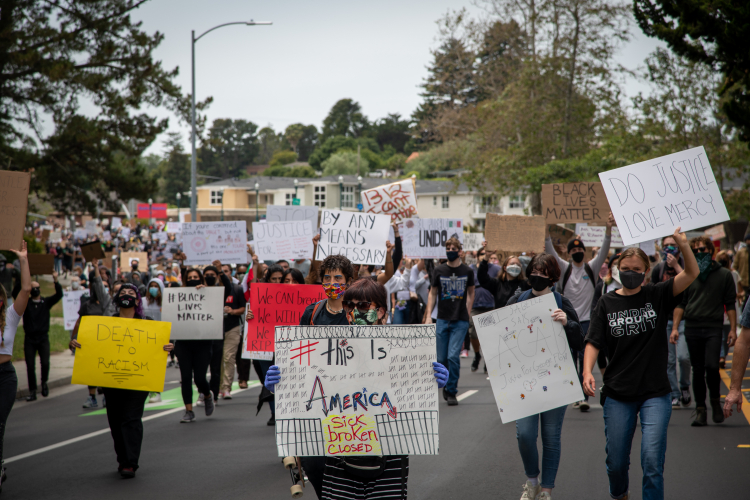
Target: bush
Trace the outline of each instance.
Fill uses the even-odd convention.
[[[270,166],[280,166],[289,164],[294,163],[297,159],[297,154],[292,151],[277,151],[273,156],[270,162]]]
[[[322,163],[323,171],[323,176],[349,175],[353,175],[357,174],[358,166],[358,157],[357,153],[349,151],[342,151],[334,154]],[[369,172],[369,163],[363,154],[359,170],[360,174]]]

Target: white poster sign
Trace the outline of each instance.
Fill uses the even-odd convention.
[[[525,301],[475,316],[474,321],[487,365],[489,377],[502,422],[507,423],[582,400],[583,395],[562,323],[551,320],[551,314],[557,307],[553,294],[547,294],[539,297],[532,297]]]
[[[268,205],[266,219],[267,222],[283,222],[309,220],[314,231],[318,227],[318,221],[319,207],[315,206],[306,206]]]
[[[62,233],[59,231],[54,231],[56,232],[51,232],[48,241],[51,243],[58,243],[62,241]]]
[[[702,146],[598,174],[626,246],[672,234],[677,226],[681,226],[682,232],[713,225],[730,219],[704,148]]]
[[[101,241],[111,241],[112,237],[110,231],[103,231],[101,239],[103,240]]]
[[[168,238],[168,234],[165,232],[156,232],[152,234],[152,239],[161,243],[162,243],[166,242]]]
[[[110,230],[114,230],[121,227],[122,225],[122,219],[119,217],[112,217],[111,225],[110,226]]]
[[[177,340],[223,339],[224,286],[213,286],[199,289],[190,287],[170,288],[165,288],[162,305],[162,321],[172,323],[171,339]]]
[[[590,226],[586,223],[577,223],[576,226],[575,233],[580,236],[581,240],[587,248],[596,246],[601,248],[606,234],[606,226]],[[615,248],[621,248],[625,246],[618,228],[613,226],[612,230],[610,247]]]
[[[433,455],[438,453],[438,391],[431,364],[436,358],[435,325],[383,326],[352,326],[341,327],[279,326],[275,329],[276,363],[281,368],[282,380],[276,387],[276,442],[279,456],[414,455]]]
[[[93,219],[95,220],[90,220],[85,222],[85,230],[90,236],[94,236],[98,233],[97,220]]]
[[[463,244],[464,240],[463,225],[462,219],[432,218],[430,219],[409,219],[404,222],[404,226],[401,233],[403,250],[404,255],[410,258],[445,258],[446,254],[445,244],[449,238],[456,237]]]
[[[123,227],[120,231],[120,236],[121,236],[127,240],[129,237],[130,239],[130,228],[128,227]]]
[[[260,260],[305,259],[312,259],[314,248],[312,241],[314,235],[312,226],[309,220],[300,221],[255,223],[252,224],[254,239],[254,250]]]
[[[71,332],[74,328],[79,316],[78,314],[81,303],[81,298],[89,296],[89,290],[78,290],[72,291],[64,291],[62,300],[64,321],[64,329]]]
[[[482,248],[482,243],[485,239],[483,233],[464,233],[463,238],[463,251],[477,251]]]
[[[415,190],[415,182],[411,179],[406,179],[394,183],[382,185],[374,188],[362,191],[361,195],[363,207],[363,211],[367,213],[384,214],[390,214],[392,222],[399,222],[417,216],[417,200]]]
[[[185,265],[209,264],[218,259],[223,263],[232,264],[247,263],[247,244],[246,221],[229,221],[227,222],[208,222],[182,223],[183,250],[187,257]]]
[[[384,265],[386,257],[386,243],[391,216],[331,210],[323,210],[321,215],[320,230],[320,237],[316,259],[322,260],[329,255],[335,255],[339,254],[347,257],[353,264],[378,265]]]
[[[169,233],[177,234],[182,232],[182,223],[178,222],[167,222],[166,228],[166,232]]]
[[[79,228],[74,231],[74,235],[73,235],[75,239],[86,240],[88,237],[88,232],[84,229]]]

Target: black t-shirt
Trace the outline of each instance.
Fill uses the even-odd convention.
[[[345,311],[337,314],[331,314],[326,307],[326,302],[322,301],[319,306],[314,325],[318,326],[339,325],[349,325]],[[310,326],[310,321],[313,309],[314,309],[316,304],[314,303],[307,306],[300,320],[300,326]]]
[[[671,316],[665,313],[674,309],[679,298],[673,295],[673,279],[664,282],[645,285],[637,294],[628,296],[618,295],[615,290],[602,296],[592,317],[585,341],[600,349],[606,347],[609,360],[603,380],[604,395],[620,401],[640,401],[668,394],[672,391],[667,377],[668,343],[666,325]]]
[[[437,318],[442,320],[453,321],[461,320],[464,321],[469,321],[469,315],[466,305],[468,287],[474,286],[474,271],[468,266],[462,263],[457,267],[450,267],[446,264],[441,264],[434,269],[431,286],[437,290],[438,296],[437,306],[438,310]]]
[[[224,305],[229,307],[232,309],[244,309],[246,305],[244,294],[240,286],[232,284],[232,293],[226,296]],[[229,314],[225,314],[223,320],[223,327],[225,333],[234,328],[241,325],[241,316]]]

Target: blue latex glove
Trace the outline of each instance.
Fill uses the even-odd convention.
[[[447,368],[441,364],[437,362],[433,362],[432,365],[433,365],[434,375],[436,379],[438,384],[438,388],[442,389],[447,385],[449,374],[449,372]]]
[[[272,365],[268,370],[265,378],[264,385],[269,391],[273,393],[276,385],[281,381],[281,373],[279,367],[276,365]]]

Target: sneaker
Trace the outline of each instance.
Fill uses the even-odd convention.
[[[521,500],[535,500],[539,494],[541,490],[541,485],[538,483],[536,486],[532,485],[530,481],[527,481],[523,486],[523,492]]]
[[[213,412],[215,407],[215,403],[211,396],[209,395],[208,397],[204,398],[205,411],[205,415],[208,416],[212,415]]]
[[[481,360],[481,354],[479,353],[475,353],[475,357],[473,361],[471,367],[471,371],[475,373],[478,369],[480,360]]]
[[[573,404],[573,408],[577,408],[576,409],[580,407],[581,403],[582,402],[578,401]]]
[[[134,478],[135,476],[135,470],[131,467],[127,467],[129,468],[124,468],[120,470],[120,474],[122,478],[127,479]]]
[[[200,394],[197,401],[196,400],[195,406],[204,406],[205,399],[203,394]]]
[[[42,387],[41,391],[41,395],[46,398],[49,394],[49,390],[48,385],[46,382],[42,382],[41,387]]]
[[[270,426],[275,426],[275,416],[272,415],[270,419],[267,421],[267,425]]]
[[[588,402],[584,400],[585,401],[581,401],[579,407],[582,413],[583,412],[587,412],[590,408],[590,406]]]
[[[174,361],[170,361],[172,360],[168,361],[167,368],[172,367],[175,365]]]
[[[538,500],[551,500],[551,494],[547,492],[543,492],[539,494]]]
[[[240,381],[238,382],[239,388],[243,389],[247,389],[248,388],[248,384],[247,381]]]
[[[707,413],[706,408],[701,407],[697,407],[693,415],[695,415],[695,420],[691,424],[691,426],[707,426]]]
[[[218,399],[224,399],[224,392],[219,392],[218,397]]]
[[[151,393],[151,397],[149,399],[149,403],[159,403],[162,401],[160,393],[156,392],[155,393]]]
[[[682,406],[687,407],[690,405],[691,401],[691,397],[689,389],[685,389],[681,391],[682,396],[681,398],[681,402]]]
[[[223,393],[223,399],[227,400],[231,400],[232,398],[231,391],[227,391]]]
[[[680,398],[676,397],[673,397],[672,400],[672,408],[674,409],[678,409],[681,407],[680,402]]]
[[[193,411],[189,411],[187,409],[181,420],[180,419],[180,423],[191,423],[195,421],[195,415]]]
[[[89,395],[89,396],[86,401],[83,405],[83,408],[87,409],[88,408],[97,408],[98,404],[96,398],[93,396]]]
[[[37,400],[36,391],[31,391],[28,397],[26,397],[26,401],[29,402],[35,401]]]
[[[446,399],[449,406],[453,406],[458,405],[458,401],[455,394],[453,394],[447,393],[447,397]]]
[[[469,350],[467,349],[463,349],[461,352],[461,357],[464,358],[468,358],[469,356]]]
[[[712,419],[714,423],[722,423],[725,419],[722,406],[719,399],[711,399],[710,402],[712,409]]]

